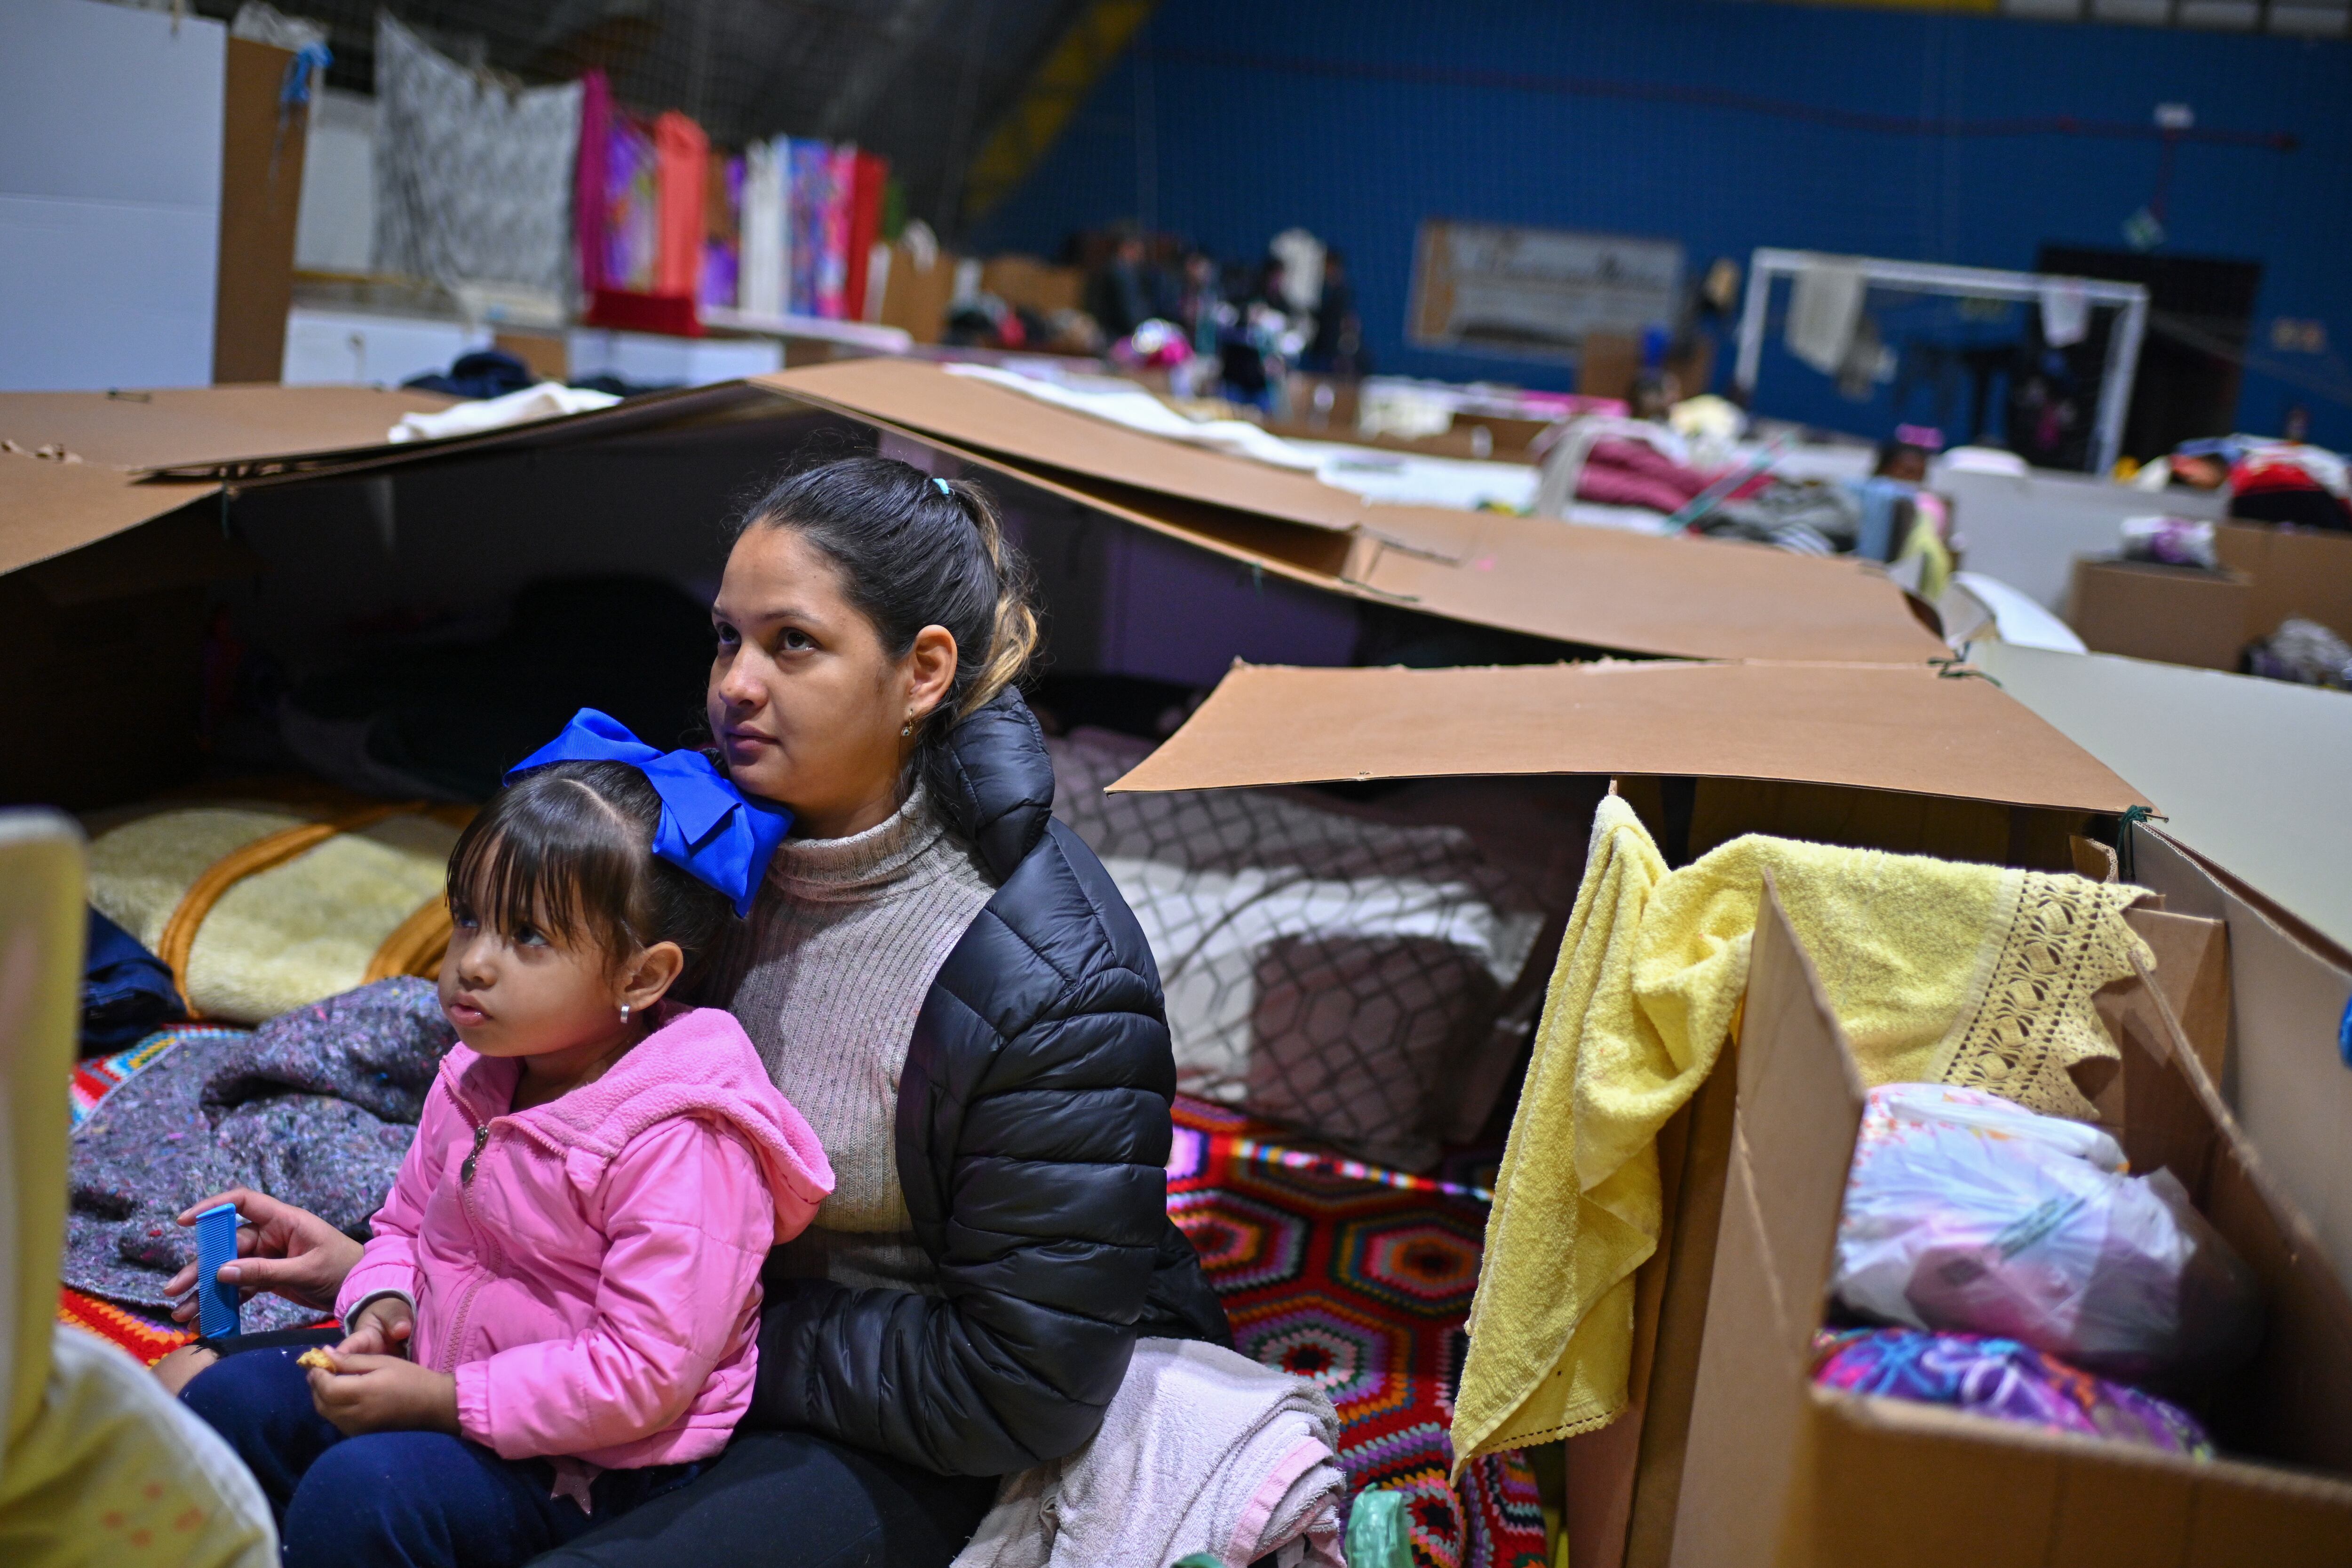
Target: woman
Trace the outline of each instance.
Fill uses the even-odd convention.
[[[1050,815],[1054,780],[1038,728],[1013,687],[1037,636],[1019,568],[984,495],[887,459],[859,457],[818,467],[777,484],[747,512],[713,608],[719,643],[707,696],[711,730],[738,786],[788,806],[797,817],[731,967],[726,1000],[823,1142],[839,1184],[808,1232],[770,1259],[754,1405],[734,1446],[702,1478],[541,1561],[551,1564],[718,1563],[943,1568],[991,1507],[998,1477],[1073,1451],[1093,1435],[1140,1335],[1229,1340],[1223,1314],[1163,1205],[1174,1072],[1155,968],[1139,928],[1095,857]],[[260,1226],[245,1283],[317,1300],[342,1250],[300,1213],[257,1199],[240,1205]]]

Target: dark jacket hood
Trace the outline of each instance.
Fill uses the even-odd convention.
[[[959,723],[948,734],[943,754],[935,760],[930,781],[936,805],[953,830],[976,847],[994,881],[1004,882],[1044,837],[1054,800],[1055,778],[1041,728],[1018,690],[1010,688]]]

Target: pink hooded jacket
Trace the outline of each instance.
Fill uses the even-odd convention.
[[[372,1297],[394,1291],[415,1301],[414,1359],[455,1375],[460,1433],[509,1458],[568,1456],[607,1469],[686,1462],[719,1453],[750,1403],[756,1363],[761,1267],[771,1247],[800,1234],[834,1183],[814,1132],[772,1085],[742,1027],[723,1010],[679,1011],[595,1081],[520,1114],[509,1111],[521,1066],[456,1046],[443,1061],[398,1177],[336,1302],[346,1318]]]

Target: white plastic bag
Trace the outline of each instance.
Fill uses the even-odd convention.
[[[1927,1330],[2009,1336],[2089,1370],[2129,1380],[2175,1381],[2221,1371],[2249,1355],[2259,1332],[2259,1302],[2250,1270],[2194,1208],[2179,1182],[2165,1170],[2143,1178],[2126,1175],[2123,1152],[2107,1133],[2081,1123],[2035,1113],[1983,1091],[1934,1084],[1893,1084],[1871,1090],[1849,1180],[1839,1233],[1834,1298],[1860,1317]]]

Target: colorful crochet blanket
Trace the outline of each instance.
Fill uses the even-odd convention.
[[[1169,1209],[1193,1243],[1228,1312],[1238,1350],[1267,1365],[1315,1380],[1330,1395],[1341,1423],[1340,1454],[1352,1492],[1378,1485],[1409,1497],[1416,1568],[1542,1568],[1547,1560],[1540,1508],[1532,1474],[1517,1451],[1484,1456],[1465,1468],[1458,1488],[1449,1484],[1454,1394],[1466,1345],[1463,1326],[1478,1276],[1492,1159],[1449,1161],[1433,1179],[1390,1173],[1305,1148],[1273,1127],[1202,1100],[1179,1098],[1169,1175]]]

